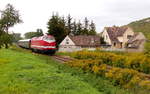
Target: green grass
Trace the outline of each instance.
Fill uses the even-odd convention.
[[[35,54],[30,53],[30,51],[11,49],[0,49],[0,59],[2,59],[8,63],[0,64],[0,94],[130,94],[128,91],[115,87],[109,82],[105,79],[96,76],[96,75],[89,73],[84,73],[82,70],[70,68],[69,66],[61,64],[51,59],[50,56],[47,56]]]

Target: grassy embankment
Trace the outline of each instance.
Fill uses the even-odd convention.
[[[84,73],[82,70],[76,69],[71,68],[66,65],[61,64],[51,59],[50,56],[46,56],[35,54],[30,53],[29,51],[25,51],[20,49],[12,48],[14,49],[1,49],[0,52],[0,94],[131,94],[124,90],[117,87],[115,87],[108,81],[93,74],[88,73]]]

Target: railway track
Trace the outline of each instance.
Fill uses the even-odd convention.
[[[67,56],[63,56],[55,55],[53,56],[52,57],[52,58],[62,63],[63,63],[74,60],[74,59]]]
[[[63,63],[70,61],[75,60],[75,59],[68,56],[63,56],[57,55],[53,55],[49,57],[53,58],[55,60],[60,62]],[[49,56],[48,54],[45,54],[34,52],[31,53],[35,54],[39,55],[38,54],[46,56]]]

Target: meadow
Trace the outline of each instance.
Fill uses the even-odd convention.
[[[33,53],[29,51],[18,48],[12,48],[8,49],[0,49],[0,94],[134,94],[133,92],[126,89],[122,89],[118,86],[114,86],[112,82],[109,81],[103,77],[100,77],[92,73],[83,71],[82,69],[75,68],[71,68],[70,66],[57,62],[54,60],[49,56],[41,55]]]

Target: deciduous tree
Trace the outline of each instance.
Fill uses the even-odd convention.
[[[11,44],[12,43],[12,39],[11,39],[12,37],[9,33],[9,28],[14,26],[15,24],[23,22],[22,21],[20,17],[19,12],[19,11],[14,8],[11,4],[7,4],[6,8],[3,10],[1,12],[0,27],[1,36],[0,34],[1,37],[0,40],[1,43],[0,46],[5,45],[5,48],[8,48],[8,44]]]

